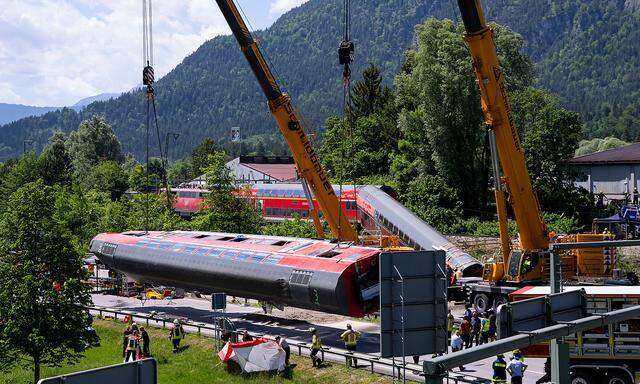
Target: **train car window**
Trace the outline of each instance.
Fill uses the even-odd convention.
[[[193,237],[193,238],[198,239],[200,239],[205,238],[211,236],[207,234],[198,234],[194,236]]]
[[[234,239],[235,239],[235,237],[229,236],[225,236],[221,237],[215,240],[224,241],[228,241]]]
[[[277,241],[275,241],[270,243],[270,245],[277,246],[283,246],[289,243],[289,241],[281,240]]]
[[[191,253],[196,250],[196,247],[194,246],[186,246],[184,249],[185,252],[190,253]]]
[[[208,253],[208,249],[206,248],[199,248],[196,253],[199,255],[203,256],[207,254]]]
[[[236,258],[237,261],[245,261],[250,258],[250,253],[245,252],[241,252],[243,253],[238,254]]]
[[[243,237],[239,236],[237,237],[232,239],[231,241],[236,242],[242,242],[248,240],[248,238]]]

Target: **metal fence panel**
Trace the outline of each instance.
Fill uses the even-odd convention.
[[[509,303],[501,306],[498,313],[498,337],[502,339],[523,332],[529,332],[553,325],[560,321],[571,321],[579,319],[586,316],[586,300],[584,290],[575,290],[528,299]]]
[[[80,372],[48,378],[39,380],[38,384],[112,384],[116,383],[121,384],[157,384],[157,367],[155,359],[151,358],[142,360],[99,368]]]
[[[445,352],[447,347],[446,317],[447,313],[447,288],[444,251],[414,251],[416,252],[384,253],[380,255],[380,287],[381,357],[401,356],[403,349],[402,340],[404,337],[404,356],[410,356]]]

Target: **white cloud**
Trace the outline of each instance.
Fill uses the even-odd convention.
[[[275,16],[280,15],[293,8],[301,5],[308,0],[275,0],[270,4],[269,12],[270,16]]]
[[[82,98],[104,92],[117,92],[127,90],[141,82],[142,54],[142,39],[141,2],[129,0],[3,0],[0,10],[0,102],[21,103],[52,106],[69,105]],[[157,77],[166,74],[205,41],[217,35],[230,32],[213,0],[191,0],[187,2],[170,0],[155,0],[154,5],[154,65]]]

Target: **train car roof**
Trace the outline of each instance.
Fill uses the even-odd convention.
[[[601,298],[626,298],[624,297],[636,298],[640,298],[640,286],[616,285],[607,285],[605,286],[567,286],[563,287],[563,291],[573,291],[581,289],[585,290],[587,296]],[[541,296],[550,294],[550,286],[526,286],[510,294],[510,296],[520,298],[528,298]]]
[[[144,245],[154,243],[170,242],[184,244],[199,247],[212,247],[251,252],[266,252],[285,256],[293,256],[305,259],[312,258],[324,264],[334,264],[328,269],[337,270],[343,269],[344,265],[342,261],[351,263],[380,253],[381,249],[377,248],[357,246],[346,243],[334,243],[327,240],[322,240],[301,238],[212,232],[186,231],[170,231],[156,232],[130,231],[122,233],[102,233],[95,238],[102,241],[134,245]],[[300,261],[300,266],[304,268],[304,262]]]

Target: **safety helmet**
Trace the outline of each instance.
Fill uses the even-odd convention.
[[[346,325],[347,329],[352,329],[352,328],[351,324],[348,324]]]
[[[174,322],[174,324],[178,325],[179,324],[179,320],[177,319],[175,319]]]
[[[316,329],[312,327],[313,328],[309,328],[309,332],[314,333],[316,332]]]
[[[504,354],[501,353],[496,356],[499,358],[504,358]]]
[[[515,355],[521,354],[521,351],[519,349],[515,349],[513,352],[514,356]]]

